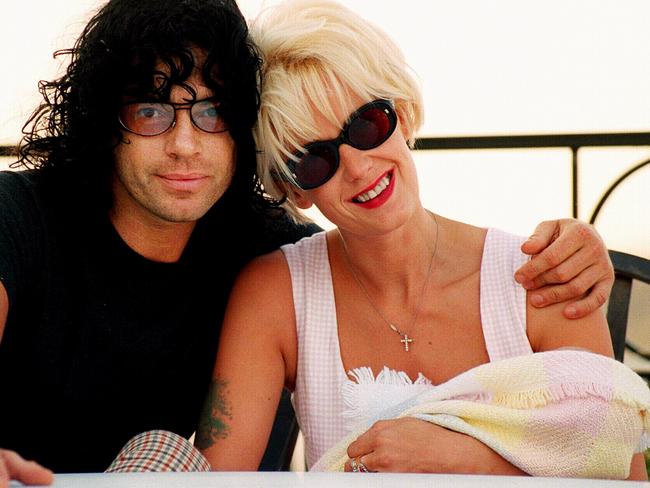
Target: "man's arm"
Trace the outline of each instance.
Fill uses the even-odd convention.
[[[21,456],[14,452],[0,449],[0,488],[8,488],[11,480],[15,480],[27,485],[49,485],[53,483],[53,473],[45,468],[32,461],[26,461]]]
[[[2,341],[3,335],[8,313],[8,307],[9,305],[8,300],[8,296],[5,287],[0,280],[0,344]]]
[[[535,292],[529,294],[530,302],[534,307],[544,307],[561,302],[567,302],[563,308],[563,315],[570,319],[578,319],[590,314],[602,306],[608,299],[614,280],[614,271],[604,242],[592,226],[573,219],[564,219],[539,223],[532,236],[522,245],[522,251],[533,258],[515,273],[515,279],[528,290]]]
[[[29,485],[50,485],[53,481],[53,475],[51,471],[44,468],[34,462],[25,460],[15,452],[6,450],[0,449],[0,488],[8,488],[10,480],[16,480]],[[0,281],[0,344],[2,341],[3,336],[8,314],[9,304],[8,296],[4,285]]]

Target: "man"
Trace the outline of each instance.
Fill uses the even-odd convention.
[[[251,132],[258,106],[257,77],[260,62],[249,40],[245,22],[233,0],[111,0],[90,21],[72,50],[63,51],[72,57],[65,76],[44,86],[45,101],[28,122],[29,129],[21,148],[21,161],[30,171],[0,173],[0,382],[5,390],[0,409],[0,445],[12,451],[0,451],[0,488],[10,477],[32,483],[49,481],[51,473],[18,457],[17,452],[57,471],[103,471],[129,437],[146,430],[166,429],[187,437],[194,431],[211,374],[224,307],[235,274],[250,258],[315,231],[315,226],[301,227],[292,224],[266,201],[254,172],[255,150]],[[518,279],[531,288],[574,278],[569,285],[545,287],[539,294],[546,304],[580,295],[593,286],[591,293],[572,305],[575,317],[594,311],[607,297],[613,276],[603,244],[593,230],[572,220],[542,223],[525,250],[535,255],[555,239],[555,244],[519,272]]]

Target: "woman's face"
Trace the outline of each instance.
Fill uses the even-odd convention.
[[[307,208],[313,204],[333,223],[343,230],[364,235],[381,234],[400,226],[421,206],[419,199],[418,182],[412,155],[406,141],[406,132],[398,116],[396,128],[390,137],[377,147],[365,151],[344,143],[339,146],[339,166],[337,171],[326,183],[311,190],[294,189],[297,195],[296,202],[301,208]],[[316,122],[321,129],[318,140],[336,139],[340,134],[340,128],[319,114],[315,114]],[[342,125],[347,121],[350,115],[334,102],[333,108]],[[364,105],[364,101],[357,98],[352,106],[357,107]],[[315,141],[304,141],[304,145]]]

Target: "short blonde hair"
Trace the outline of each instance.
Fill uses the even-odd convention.
[[[341,101],[342,107],[350,113],[359,107],[351,106],[353,95],[365,101],[381,98],[393,100],[410,144],[423,119],[421,92],[399,48],[381,29],[336,2],[325,0],[287,0],[281,4],[267,9],[253,22],[251,33],[263,59],[261,86],[261,110],[255,130],[255,137],[259,152],[258,169],[266,193],[277,199],[288,196],[283,206],[296,221],[307,221],[292,200],[288,185],[294,182],[285,162],[303,148],[299,141],[312,141],[318,139],[319,127],[315,119],[316,112],[337,126],[342,126],[331,106],[332,96]]]

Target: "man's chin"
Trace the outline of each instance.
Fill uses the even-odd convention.
[[[207,213],[208,209],[198,211],[171,211],[157,214],[158,218],[168,223],[185,224],[190,223],[194,223],[204,216]]]
[[[151,208],[148,210],[160,220],[169,223],[186,224],[195,222],[202,218],[209,210],[214,203],[192,203],[185,200],[180,202],[173,202],[166,205],[155,208]]]

